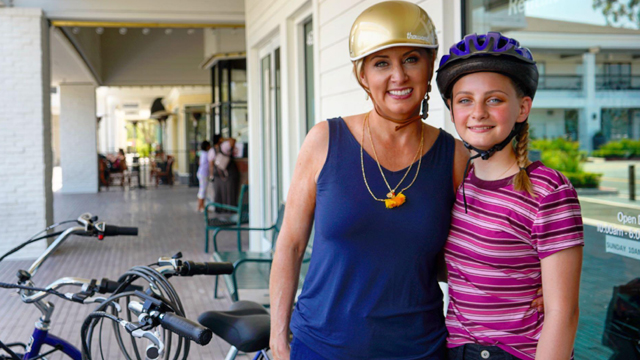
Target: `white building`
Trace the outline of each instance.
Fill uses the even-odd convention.
[[[63,169],[63,192],[97,192],[95,158],[96,150],[103,153],[132,146],[130,123],[146,119],[153,98],[162,97],[168,110],[175,113],[167,122],[161,135],[166,149],[176,156],[176,172],[186,179],[196,143],[216,132],[239,137],[248,144],[248,161],[252,225],[267,225],[273,221],[278,203],[285,200],[297,154],[309,128],[323,119],[366,111],[372,107],[353,77],[348,54],[348,34],[352,23],[361,11],[378,1],[302,0],[190,1],[188,8],[167,0],[150,4],[124,1],[96,2],[5,0],[0,12],[4,64],[13,65],[0,67],[0,78],[7,93],[2,120],[10,124],[0,135],[9,140],[0,145],[5,153],[29,154],[39,163],[21,161],[7,166],[17,173],[32,173],[26,180],[7,174],[0,203],[0,211],[12,214],[17,202],[29,201],[29,205],[20,207],[33,220],[16,222],[12,215],[0,220],[5,232],[0,234],[0,244],[11,242],[28,227],[39,228],[51,217],[50,175],[52,163],[60,162]],[[568,137],[580,140],[582,149],[591,150],[593,136],[600,131],[609,139],[640,137],[640,64],[640,30],[605,25],[602,17],[583,1],[517,1],[497,0],[484,4],[466,1],[426,0],[414,1],[430,13],[436,27],[440,44],[439,57],[466,32],[502,31],[532,49],[540,70],[540,84],[530,121],[534,138]],[[435,85],[431,94],[429,123],[455,133]],[[221,61],[246,57],[246,70],[223,73]],[[191,112],[202,108],[207,114],[197,129],[200,138],[194,137]],[[49,87],[56,87],[56,106],[49,112]],[[227,92],[241,100],[228,100],[228,111],[221,102]],[[20,139],[37,134],[35,145]],[[229,89],[218,89],[224,76]],[[262,246],[259,238],[252,241],[254,248]],[[13,118],[29,118],[18,125]]]

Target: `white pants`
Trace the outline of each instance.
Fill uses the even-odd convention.
[[[198,199],[205,199],[207,187],[209,184],[209,180],[207,176],[198,174],[197,176],[199,181],[199,190],[197,196]]]

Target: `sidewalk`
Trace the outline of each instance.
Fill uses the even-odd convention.
[[[34,279],[37,285],[44,286],[56,279],[67,276],[100,279],[104,277],[114,279],[133,266],[152,263],[162,256],[171,256],[181,250],[184,259],[199,261],[211,261],[210,254],[204,254],[204,234],[203,215],[196,212],[196,189],[178,185],[171,187],[161,186],[157,189],[141,190],[115,190],[96,194],[66,195],[55,193],[54,198],[55,221],[74,219],[84,212],[89,212],[106,222],[123,226],[139,226],[139,237],[114,237],[99,241],[94,238],[71,237],[47,260]],[[214,277],[199,276],[191,278],[172,278],[171,282],[179,293],[188,317],[194,321],[200,313],[209,310],[226,310],[231,304],[226,288],[221,284],[219,290],[220,299],[213,300]],[[32,305],[22,303],[16,293],[10,290],[0,289],[0,339],[4,342],[27,342],[40,312]],[[49,300],[56,305],[50,332],[80,346],[80,329],[83,321],[96,305],[84,306],[50,296]],[[224,359],[230,345],[215,337],[205,348],[192,343],[189,359]],[[28,268],[32,261],[5,260],[0,265],[0,281],[14,283],[16,270]],[[122,360],[122,356],[114,340],[105,343],[105,359]],[[232,249],[235,245],[235,234],[226,234],[221,244]],[[111,337],[112,330],[105,327],[104,335]],[[28,233],[35,233],[38,229],[30,229]],[[60,354],[47,358],[58,359]],[[238,359],[248,359],[246,355]]]

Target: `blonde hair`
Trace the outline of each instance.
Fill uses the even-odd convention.
[[[529,126],[528,121],[524,123],[523,127],[519,133],[515,138],[514,150],[517,164],[520,170],[516,175],[513,181],[514,189],[517,191],[527,192],[529,195],[534,196],[532,183],[526,170],[526,167],[531,163],[528,157],[529,135]]]

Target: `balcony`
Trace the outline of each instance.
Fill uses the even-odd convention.
[[[596,90],[640,90],[640,75],[596,75]]]
[[[541,75],[539,79],[538,90],[570,90],[579,91],[583,89],[583,79],[582,75]]]

